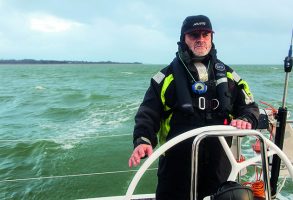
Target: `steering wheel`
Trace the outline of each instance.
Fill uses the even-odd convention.
[[[201,140],[202,139],[208,136],[218,137],[227,155],[232,167],[228,180],[235,180],[239,171],[248,166],[256,163],[262,160],[263,167],[268,168],[267,157],[277,154],[286,166],[289,172],[291,178],[293,181],[293,167],[288,157],[272,142],[268,139],[264,137],[261,133],[255,130],[237,129],[231,126],[217,125],[213,126],[208,126],[195,129],[188,131],[177,136],[167,142],[158,148],[142,165],[133,178],[123,199],[126,200],[130,200],[138,183],[143,175],[146,171],[157,158],[175,145],[183,141],[192,137],[196,136],[194,142],[193,148],[196,148]],[[259,138],[262,143],[263,155],[258,155],[242,162],[238,163],[235,159],[231,150],[224,137],[225,136],[235,136],[255,136]],[[265,174],[264,172],[264,180],[269,184],[268,175],[268,171],[267,169]],[[197,169],[196,161],[194,167],[195,173]],[[269,151],[266,150],[266,146],[270,147]],[[270,191],[267,191],[266,194],[270,196]],[[271,188],[267,184],[267,189]]]

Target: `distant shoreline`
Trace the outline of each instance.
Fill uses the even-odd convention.
[[[121,62],[103,61],[94,62],[90,61],[69,61],[63,60],[65,61],[51,60],[41,60],[27,59],[23,59],[19,60],[13,59],[6,60],[2,59],[1,61],[0,59],[0,64],[143,64],[140,62]]]

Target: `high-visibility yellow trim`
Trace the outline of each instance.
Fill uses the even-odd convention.
[[[252,97],[252,92],[251,94],[250,89],[247,82],[243,80],[242,80],[237,84],[239,85],[243,85],[243,88],[246,93],[249,97]]]
[[[232,121],[234,118],[235,117],[231,114],[229,114],[229,119]]]
[[[232,74],[231,72],[227,72],[227,78],[232,79],[230,80],[240,81],[236,83],[240,86],[242,85],[243,87],[243,89],[248,96],[251,97],[252,97],[252,94],[249,87],[248,83],[240,78],[234,71]],[[238,77],[234,78],[233,73],[234,73],[235,77],[236,76]],[[240,80],[235,80],[238,79]]]
[[[170,113],[170,114],[166,119],[162,120],[160,125],[160,129],[158,133],[158,138],[160,145],[164,144],[166,141],[167,136],[170,130],[170,122],[172,117],[172,113]],[[161,91],[161,101],[163,105],[164,109],[164,111],[169,111],[171,108],[166,105],[166,103],[165,94],[167,89],[170,85],[174,78],[173,74],[169,74],[164,80],[164,82]]]
[[[165,143],[166,141],[166,139],[170,130],[170,122],[172,117],[172,113],[171,113],[168,118],[162,121],[161,122],[160,130],[158,134],[159,144],[161,145]]]
[[[231,72],[227,72],[227,78],[228,78],[236,82],[238,86],[240,86],[242,89],[243,87],[242,91],[245,97],[245,102],[246,104],[250,104],[250,103],[254,102],[253,96],[250,90],[249,86],[247,82],[241,79],[241,78],[237,73],[233,71],[231,74]]]
[[[232,80],[234,80],[233,76],[231,72],[228,72],[226,73],[227,77],[228,78]]]
[[[165,78],[164,81],[161,92],[161,99],[162,103],[164,106],[164,111],[167,111],[171,109],[166,105],[165,93],[170,84],[174,79],[173,75],[171,74]]]

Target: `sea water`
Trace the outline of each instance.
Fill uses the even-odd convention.
[[[133,169],[128,169],[128,158],[132,151],[132,134],[134,123],[134,116],[142,100],[151,79],[164,65],[108,64],[68,65],[0,65],[0,199],[73,199],[120,195],[124,195],[137,167]],[[282,103],[285,74],[282,65],[232,65],[233,69],[244,79],[248,82],[256,102],[265,101],[278,109]],[[136,193],[154,193],[156,185],[156,164],[154,164],[137,188]],[[292,199],[293,183],[288,180],[285,184],[281,199]],[[289,110],[293,110],[292,80],[289,84],[286,106]]]

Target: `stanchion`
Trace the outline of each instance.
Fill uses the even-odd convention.
[[[283,149],[284,138],[286,125],[287,117],[287,113],[286,102],[287,94],[289,79],[289,73],[291,72],[292,68],[292,47],[293,31],[292,29],[291,44],[289,50],[288,56],[285,58],[284,63],[284,69],[286,74],[285,77],[285,84],[282,103],[282,108],[281,106],[278,110],[277,119],[277,126],[276,130],[274,143],[281,149]],[[270,183],[271,185],[271,191],[272,197],[276,196],[277,188],[277,184],[279,176],[280,170],[280,166],[281,162],[280,158],[276,155],[274,155],[273,158],[272,166]]]

